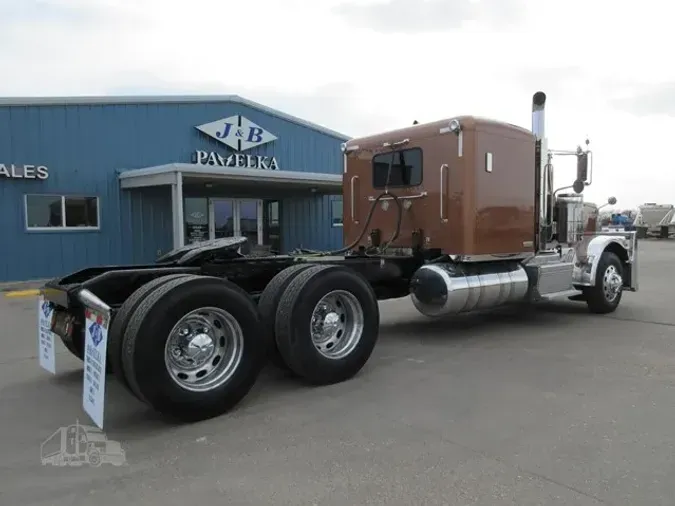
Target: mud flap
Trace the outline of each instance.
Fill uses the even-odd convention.
[[[46,301],[42,294],[38,299],[38,351],[39,363],[42,368],[55,375],[55,334],[52,332],[51,327],[54,309],[50,302]]]
[[[103,429],[106,378],[106,361],[108,338],[108,334],[111,318],[110,308],[102,304],[85,304],[85,342],[83,388],[83,406],[84,410],[98,427]]]

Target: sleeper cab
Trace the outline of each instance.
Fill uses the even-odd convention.
[[[379,135],[350,140],[346,145],[343,185],[344,205],[344,243],[350,244],[359,238],[364,226],[368,228],[358,244],[367,247],[388,242],[395,231],[398,218],[398,205],[388,194],[377,202],[370,223],[366,224],[368,214],[376,198],[386,192],[397,196],[402,206],[401,231],[391,247],[407,248],[419,246],[465,257],[529,253],[534,250],[535,211],[535,139],[530,131],[516,126],[470,116],[456,117],[460,125],[460,131],[449,129],[450,119],[417,125]]]

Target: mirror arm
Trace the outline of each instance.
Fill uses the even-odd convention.
[[[567,186],[556,189],[553,193],[553,198],[555,199],[557,193],[561,191],[570,189],[574,189],[574,185],[569,185],[571,186]]]
[[[593,163],[592,151],[587,151],[586,154],[587,154],[589,163],[588,164],[588,172],[589,180],[586,186],[590,186],[592,184],[593,178],[593,169],[592,171]]]

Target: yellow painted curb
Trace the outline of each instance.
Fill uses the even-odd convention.
[[[20,297],[26,297],[35,296],[39,295],[40,291],[39,289],[30,289],[26,290],[22,290],[6,292],[5,295],[7,297],[17,298]]]

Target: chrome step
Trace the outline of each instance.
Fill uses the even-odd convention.
[[[549,262],[531,265],[526,265],[525,268],[531,281],[535,298],[554,297],[570,292],[575,293],[579,292],[573,287],[573,276],[574,262]]]

